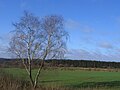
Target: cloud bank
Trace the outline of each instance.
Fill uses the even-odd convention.
[[[88,51],[84,49],[72,49],[68,50],[68,51],[66,55],[66,58],[76,60],[92,60],[105,61],[118,61],[116,62],[120,61],[120,53],[114,54],[110,54],[108,53],[104,54],[99,51]]]

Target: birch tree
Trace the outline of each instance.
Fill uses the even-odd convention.
[[[66,49],[66,41],[68,34],[64,29],[64,21],[62,17],[60,16],[54,15],[46,16],[40,19],[32,14],[33,13],[25,12],[23,17],[21,17],[19,21],[13,24],[14,27],[14,31],[12,31],[12,36],[10,42],[10,46],[9,50],[16,56],[22,60],[22,62],[29,76],[31,84],[35,89],[38,83],[38,79],[39,77],[44,64],[44,61],[47,59],[53,59],[60,58],[64,57],[64,56]],[[35,78],[33,78],[32,71],[32,65],[31,63],[34,59],[39,60],[39,65],[38,70],[36,74]]]

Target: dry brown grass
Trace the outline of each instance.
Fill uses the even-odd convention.
[[[29,90],[27,89],[31,90],[29,89],[31,88],[29,82],[28,81],[20,80],[19,78],[15,78],[11,75],[7,74],[4,72],[0,71],[1,72],[0,75],[0,90]]]

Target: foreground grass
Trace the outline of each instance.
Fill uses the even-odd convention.
[[[120,86],[120,72],[116,72],[102,71],[94,71],[78,70],[63,70],[65,69],[61,70],[60,68],[58,69],[56,69],[52,70],[54,69],[46,70],[42,71],[42,73],[39,79],[39,81],[42,86],[53,87],[65,87],[74,88],[76,90],[76,89],[85,90],[119,90]],[[24,69],[14,68],[4,68],[1,70],[3,70],[8,73],[14,76],[15,77],[20,78],[27,81],[29,80],[26,72]],[[34,76],[37,70],[35,68],[33,71],[33,74]]]

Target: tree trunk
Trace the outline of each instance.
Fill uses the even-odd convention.
[[[39,68],[35,78],[34,84],[34,88],[36,88],[38,83],[38,78],[42,69],[44,64],[44,60],[42,60],[41,66]]]
[[[32,87],[33,85],[34,87],[34,82],[32,77],[31,68],[30,70],[29,76]]]

